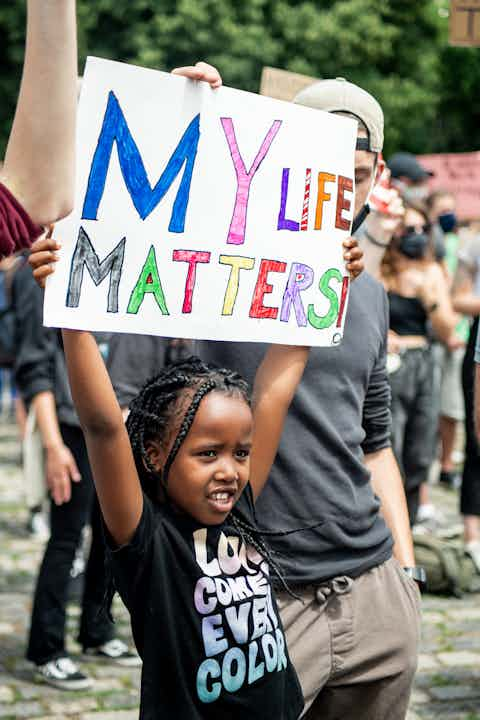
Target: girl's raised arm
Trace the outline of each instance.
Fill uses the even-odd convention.
[[[36,224],[47,225],[68,214],[72,210],[74,195],[74,171],[75,125],[77,98],[77,54],[75,0],[28,0],[27,38],[23,74],[16,112],[7,148],[0,180],[17,198]]]
[[[253,391],[254,436],[251,455],[250,482],[255,499],[260,494],[266,482],[278,448],[287,412],[303,373],[308,359],[309,347],[295,346],[271,345],[256,373]]]
[[[139,523],[143,507],[143,497],[128,435],[124,423],[122,413],[94,337],[88,332],[63,330],[62,334],[72,395],[84,434],[97,493],[105,523],[115,542],[120,546],[130,541]]]

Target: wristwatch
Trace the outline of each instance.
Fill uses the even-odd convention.
[[[426,589],[427,583],[427,579],[426,572],[424,568],[420,566],[415,566],[411,567],[403,567],[404,572],[413,580],[419,585],[420,589]]]

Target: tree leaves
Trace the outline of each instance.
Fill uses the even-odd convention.
[[[480,78],[480,56],[476,50],[448,47],[448,0],[267,0],[101,0],[78,0],[79,48],[82,65],[87,53],[166,70],[201,59],[218,66],[226,84],[257,92],[263,65],[270,65],[320,77],[344,76],[372,92],[383,105],[386,117],[386,156],[399,149],[415,152],[435,152],[476,149],[480,142],[480,96],[477,91]],[[20,81],[25,17],[24,3],[5,3],[0,10],[0,93],[0,145],[4,147],[12,118]]]

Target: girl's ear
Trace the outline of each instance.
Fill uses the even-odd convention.
[[[166,460],[166,452],[164,448],[161,443],[157,440],[150,440],[146,442],[145,447],[148,457],[152,467],[160,474],[165,464]],[[150,467],[145,469],[150,470]]]

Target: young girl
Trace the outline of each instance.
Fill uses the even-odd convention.
[[[73,397],[83,429],[105,525],[116,587],[130,612],[135,643],[143,660],[140,717],[185,720],[235,718],[293,720],[299,717],[304,704],[298,681],[290,663],[269,575],[278,571],[255,523],[254,502],[267,478],[276,451],[285,415],[308,358],[308,348],[271,346],[256,375],[252,409],[246,384],[237,374],[224,369],[216,369],[193,357],[170,367],[148,382],[132,404],[126,427],[94,338],[87,332],[63,330],[63,340]],[[52,239],[36,242],[31,258],[37,276],[51,272],[52,251],[59,248]]]

